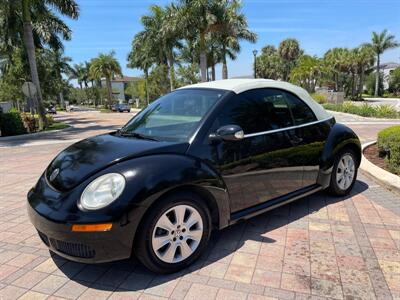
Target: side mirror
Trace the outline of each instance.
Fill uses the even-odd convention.
[[[216,132],[217,133],[211,133],[209,136],[209,140],[212,141],[217,141],[221,140],[230,141],[238,141],[243,139],[244,137],[244,133],[241,127],[237,125],[227,125],[219,128]]]

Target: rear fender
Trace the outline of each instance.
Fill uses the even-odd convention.
[[[340,123],[337,123],[332,126],[321,156],[320,165],[320,170],[318,178],[318,183],[324,187],[329,186],[332,169],[336,155],[343,149],[349,147],[355,152],[357,160],[357,168],[361,161],[361,144],[359,139],[352,129]]]

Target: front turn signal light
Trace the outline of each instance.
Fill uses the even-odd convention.
[[[72,225],[72,231],[75,232],[96,232],[107,231],[111,230],[112,226],[112,223],[104,223],[100,224],[76,224]]]

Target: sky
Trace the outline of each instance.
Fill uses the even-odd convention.
[[[321,56],[331,47],[355,47],[370,41],[372,31],[381,31],[386,28],[400,42],[400,0],[247,0],[242,0],[242,11],[246,15],[250,29],[258,34],[258,41],[254,44],[241,41],[242,50],[235,61],[228,61],[229,77],[248,75],[252,74],[254,49],[260,50],[267,44],[278,46],[281,41],[286,38],[296,38],[307,54]],[[80,16],[78,20],[65,20],[72,30],[72,40],[65,43],[65,54],[73,59],[73,63],[88,61],[100,53],[106,53],[114,50],[119,61],[124,75],[133,76],[142,75],[139,70],[127,68],[127,56],[131,48],[131,43],[134,35],[142,29],[140,21],[141,16],[148,13],[149,6],[153,4],[164,5],[170,3],[170,0],[77,0],[80,7]],[[384,52],[381,62],[387,62],[391,61],[400,63],[400,48]],[[217,66],[217,79],[221,78],[221,66]]]

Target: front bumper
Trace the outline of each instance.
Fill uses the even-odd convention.
[[[39,214],[28,202],[28,214],[31,221],[38,232],[40,237],[50,250],[63,257],[69,260],[86,263],[101,263],[125,259],[131,257],[134,233],[128,225],[122,226],[119,222],[113,223],[113,227],[110,231],[100,232],[71,232],[72,224],[52,221]]]

